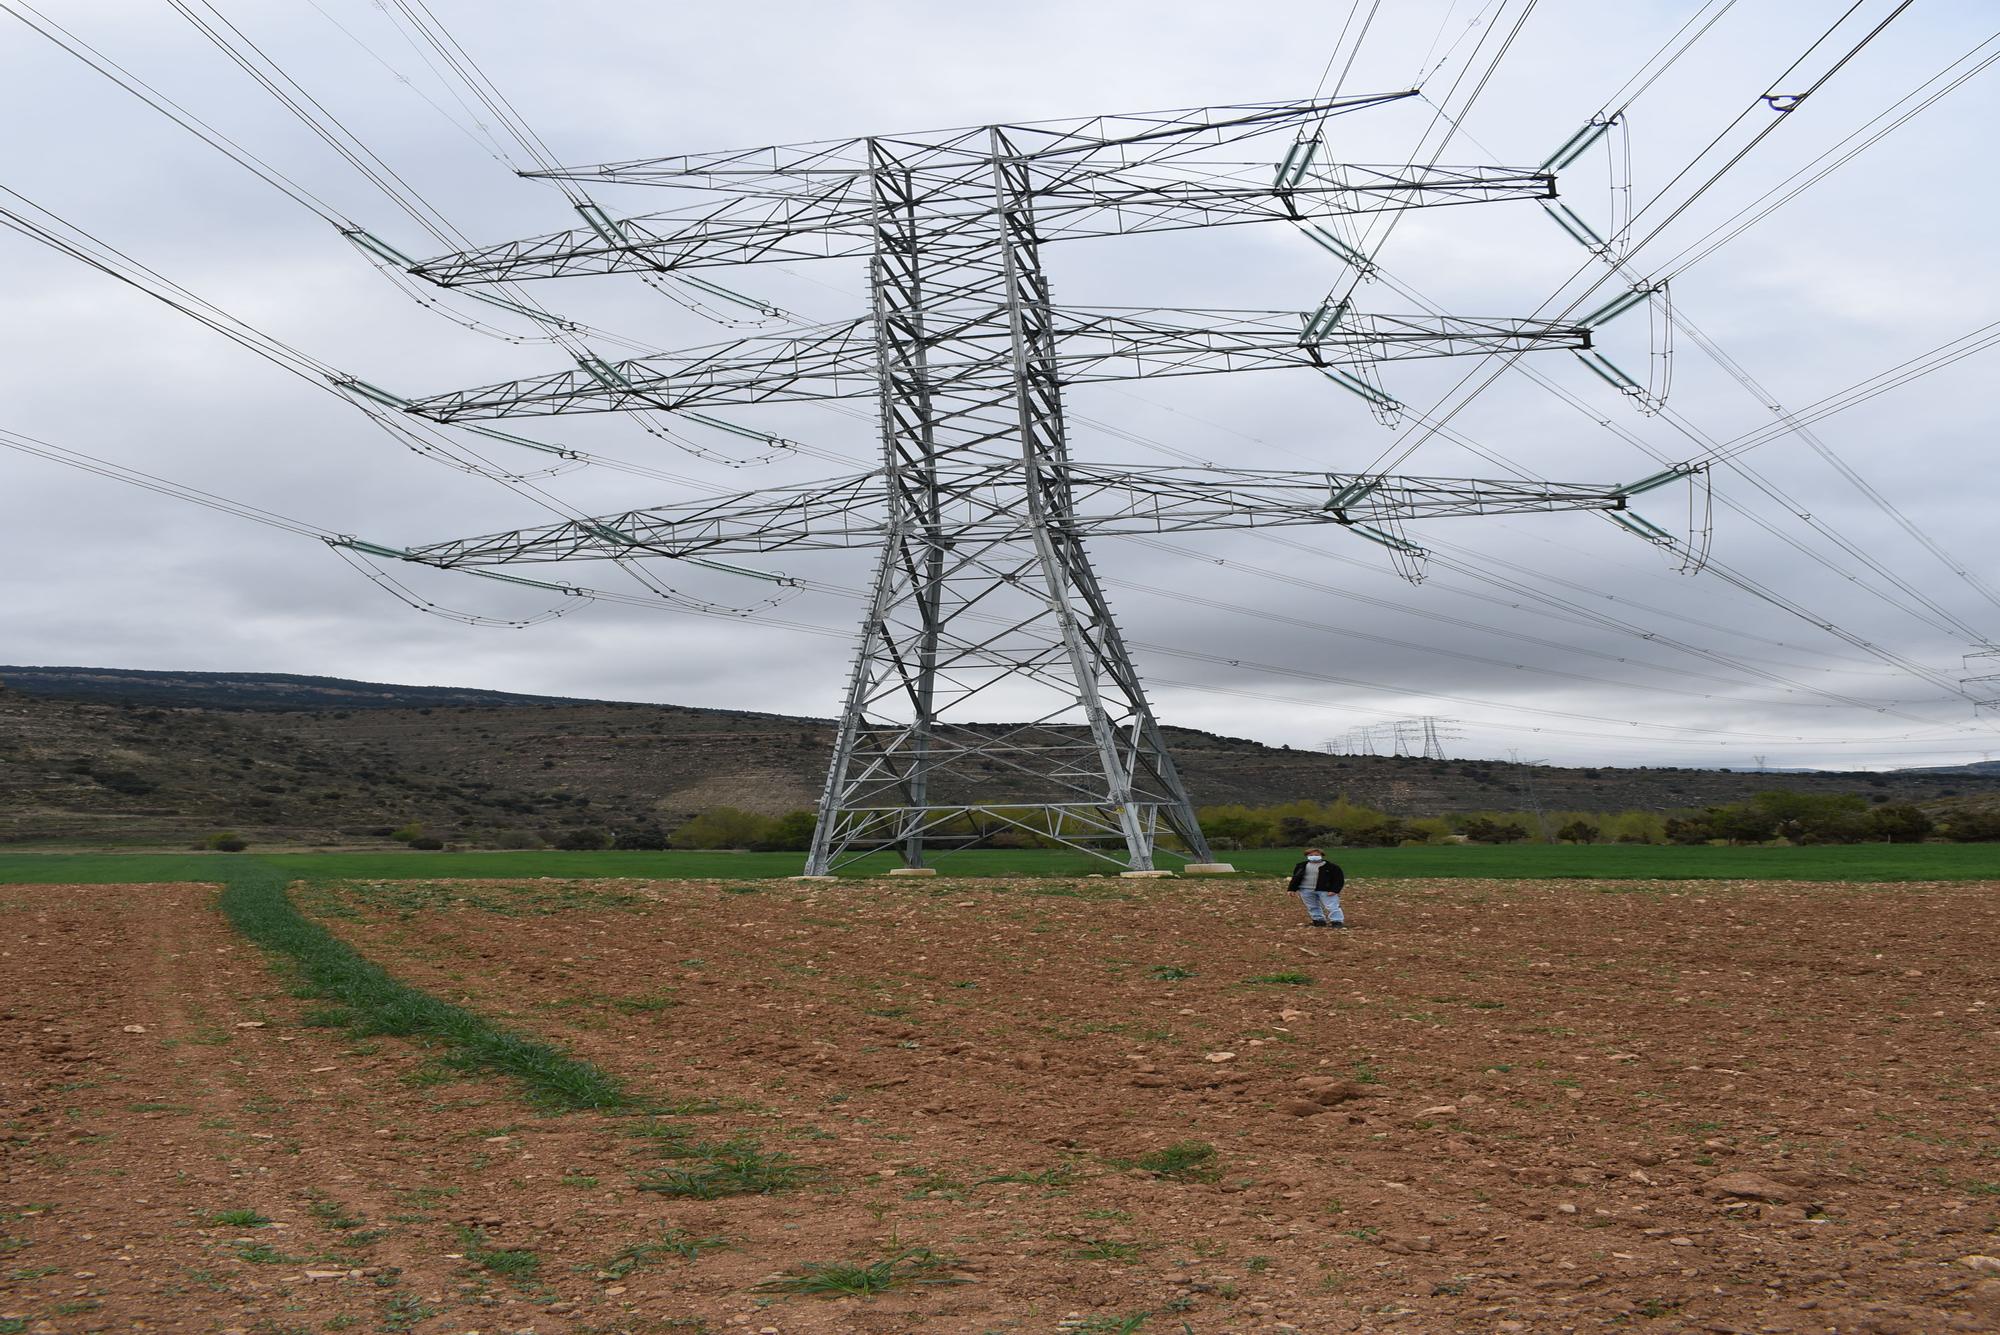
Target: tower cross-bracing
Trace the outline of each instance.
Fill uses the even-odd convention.
[[[387,553],[440,566],[879,547],[806,870],[817,875],[873,850],[897,849],[910,864],[1010,826],[1144,870],[1165,850],[1201,862],[1211,855],[1085,548],[1086,536],[1332,522],[1409,553],[1401,521],[1451,515],[1625,506],[1634,488],[1209,468],[1129,469],[1073,460],[1063,419],[1066,384],[1293,366],[1352,376],[1388,359],[1589,346],[1587,331],[1538,321],[1368,315],[1333,300],[1306,312],[1071,308],[1052,300],[1042,247],[1069,239],[1554,195],[1548,174],[1486,167],[1359,167],[1328,162],[1325,122],[1399,94],[947,130],[648,160],[555,173],[572,179],[653,184],[700,192],[701,205],[621,220],[586,204],[585,229],[429,260],[417,272],[447,285],[865,255],[871,308],[849,321],[613,364],[593,359],[552,375],[418,400],[413,410],[441,421],[616,410],[687,412],[722,405],[869,397],[880,407],[881,466],[859,475]],[[1275,135],[1282,147],[1263,155],[1215,151]]]

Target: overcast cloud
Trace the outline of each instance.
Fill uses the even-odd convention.
[[[2000,749],[1994,715],[1708,573],[1684,577],[1661,552],[1591,515],[1445,520],[1410,533],[1458,563],[1561,598],[1571,614],[1445,568],[1413,587],[1379,548],[1331,529],[1216,535],[1172,539],[1185,556],[1113,540],[1094,546],[1163,721],[1302,746],[1382,718],[1430,713],[1462,720],[1455,752],[1593,763],[1880,766],[1971,760]],[[628,5],[437,3],[434,10],[566,163],[961,124],[1308,95],[1349,9],[1345,5],[1153,3]],[[308,673],[826,715],[837,709],[858,604],[818,592],[740,621],[599,604],[528,630],[480,629],[411,612],[315,543],[8,452],[0,456],[0,662]],[[0,232],[0,425],[389,545],[511,528],[547,519],[510,490],[414,456],[337,401],[129,288],[11,233]],[[418,307],[313,216],[18,24],[0,17],[0,181],[264,330],[366,380],[420,395],[559,368],[560,348],[493,341]],[[1989,71],[1674,280],[1675,305],[1788,405],[1804,405],[2000,317],[2000,247],[1989,172],[2000,79]],[[469,116],[376,7],[358,0],[222,4],[240,28],[468,235],[485,243],[574,225],[560,193],[510,174],[468,128]],[[2000,640],[2000,612],[1796,437],[1743,459],[1808,513],[1978,632],[1971,638],[1863,588],[1885,583],[1731,469],[1716,472],[1715,557],[1853,636],[1957,678],[1978,637]],[[1074,390],[1077,458],[1148,466],[1166,457],[1097,423],[1203,459],[1270,468],[1360,469],[1397,442],[1357,400],[1309,373],[1276,372]],[[1999,584],[1991,352],[1825,421],[1818,433],[1849,465],[1988,584]],[[1698,5],[1540,0],[1445,160],[1533,166],[1593,115]],[[48,13],[351,216],[413,252],[438,248],[164,5],[47,0]],[[1283,226],[1052,246],[1060,302],[1307,309],[1342,275],[1329,256]],[[1993,34],[1992,5],[1928,0],[1903,15],[1646,251],[1661,262]],[[1634,196],[1649,199],[1809,45],[1837,10],[1821,3],[1743,0],[1629,111]],[[1590,412],[1510,376],[1452,421],[1455,431],[1545,477],[1617,483],[1658,466],[1598,418],[1680,460],[1703,448],[1664,418],[1643,416],[1566,353],[1534,361]],[[1393,277],[1459,314],[1528,315],[1588,258],[1535,208],[1522,202],[1410,215],[1382,253]],[[1345,83],[1347,92],[1401,90],[1487,7],[1398,0],[1379,19]],[[525,422],[524,429],[736,491],[839,471],[819,458],[732,470],[680,455],[621,419]],[[585,278],[537,289],[555,309],[671,348],[728,336],[629,279]],[[861,313],[860,265],[831,261],[713,275],[821,320]],[[1671,405],[1700,431],[1728,439],[1771,421],[1752,396],[1682,340]],[[1334,143],[1350,162],[1405,161],[1431,112],[1414,102],[1335,120]],[[871,466],[870,418],[803,408],[737,415]],[[677,485],[583,470],[545,485],[592,512],[680,499]],[[486,616],[530,616],[549,597],[451,576],[410,579],[425,597]],[[1470,368],[1445,362],[1386,367],[1391,392],[1428,407]],[[1494,476],[1492,464],[1437,438],[1400,465],[1408,474]],[[1603,153],[1563,177],[1564,198],[1593,220],[1612,205]],[[662,578],[718,603],[754,604],[769,586],[676,568]],[[1644,317],[1636,313],[1606,328],[1604,350],[1636,371],[1649,357]],[[859,589],[868,559],[855,553],[784,568]],[[1663,527],[1686,529],[1687,492],[1669,488],[1640,508]],[[631,186],[597,192],[617,212],[671,202]],[[1360,288],[1363,308],[1397,313],[1406,301],[1377,282]],[[1442,98],[1462,59],[1429,85]]]

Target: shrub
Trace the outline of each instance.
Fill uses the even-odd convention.
[[[1934,823],[1931,817],[1917,806],[1906,804],[1885,804],[1868,813],[1867,823],[1871,834],[1888,842],[1917,842],[1932,831]]]
[[[2000,810],[1966,811],[1953,812],[1946,820],[1941,831],[1945,837],[1957,842],[1977,842],[2000,841]]]
[[[1212,841],[1230,841],[1231,847],[1268,847],[1276,837],[1276,820],[1240,804],[1201,808],[1197,814],[1204,835]]]
[[[1664,837],[1671,844],[1685,846],[1705,844],[1716,837],[1707,820],[1699,816],[1668,818],[1664,824]]]
[[[664,850],[669,846],[666,834],[655,828],[634,828],[617,832],[612,841],[612,848],[624,851],[651,851]]]
[[[1522,841],[1528,837],[1528,830],[1516,821],[1499,822],[1488,818],[1476,816],[1461,822],[1460,831],[1475,842],[1503,844]]]
[[[424,832],[421,824],[412,822],[389,832],[388,837],[399,842],[408,843],[422,836]]]
[[[435,851],[442,850],[445,846],[441,839],[431,836],[420,835],[407,840],[407,847],[413,850],[426,851]]]
[[[1724,808],[1730,812],[1743,811],[1745,822],[1754,822],[1758,815],[1774,824],[1776,833],[1800,843],[1846,843],[1866,838],[1869,832],[1867,801],[1859,795],[1768,791],[1756,794],[1746,808]]]
[[[248,842],[232,830],[211,835],[204,842],[204,847],[213,851],[230,852],[240,852],[248,848]]]
[[[612,839],[605,831],[592,827],[581,827],[565,832],[556,844],[556,848],[568,851],[599,851],[611,846]]]
[[[676,849],[750,849],[765,836],[772,824],[769,819],[755,813],[731,807],[719,807],[694,817],[673,832],[669,843]]]
[[[810,848],[817,823],[817,813],[806,810],[794,810],[771,822],[765,832],[752,846],[756,851],[804,851]]]
[[[1581,819],[1575,819],[1561,826],[1556,833],[1559,841],[1575,844],[1588,844],[1596,841],[1600,833],[1600,828]]]

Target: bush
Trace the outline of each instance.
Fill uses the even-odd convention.
[[[1945,838],[1958,842],[1979,842],[2000,841],[2000,810],[1970,811],[1953,812],[1943,824],[1941,831]]]
[[[765,837],[773,823],[769,818],[734,807],[720,807],[697,815],[674,831],[670,840],[672,847],[679,849],[735,849],[748,850]]]
[[[399,842],[409,843],[423,835],[423,826],[415,821],[389,832],[388,837]]]
[[[1665,839],[1671,844],[1682,846],[1704,845],[1716,836],[1708,821],[1701,816],[1671,817],[1665,821],[1663,833]]]
[[[445,846],[442,840],[432,836],[419,835],[406,841],[407,847],[413,850],[426,851],[441,851]]]
[[[1461,822],[1460,831],[1475,842],[1502,844],[1524,841],[1528,836],[1528,830],[1518,822],[1512,821],[1500,822],[1484,817],[1473,817]]]
[[[1588,844],[1596,842],[1600,834],[1600,828],[1578,818],[1563,825],[1556,832],[1557,840],[1574,844]]]
[[[1768,791],[1757,794],[1746,807],[1724,809],[1746,812],[1745,824],[1754,823],[1758,816],[1774,825],[1776,833],[1799,843],[1843,843],[1859,841],[1869,835],[1868,804],[1862,796],[1851,794],[1821,794],[1783,791]]]
[[[810,848],[817,825],[817,813],[809,810],[794,810],[770,822],[763,834],[752,846],[757,851],[805,851]]]
[[[248,847],[248,842],[234,831],[215,833],[206,839],[203,846],[209,850],[225,852],[242,852]]]
[[[581,827],[565,832],[556,843],[556,848],[567,851],[600,851],[610,846],[612,842],[611,838],[605,831],[591,827]]]
[[[1201,808],[1197,814],[1202,831],[1211,842],[1228,841],[1230,847],[1247,848],[1271,846],[1276,837],[1277,820],[1268,815],[1256,812],[1241,804]]]
[[[1911,804],[1888,804],[1876,808],[1868,813],[1867,822],[1870,834],[1887,842],[1917,842],[1932,831],[1934,823],[1931,817],[1921,809]]]
[[[612,841],[612,848],[623,851],[654,851],[665,850],[669,846],[666,834],[655,828],[634,828],[617,832]]]
[[[1376,823],[1336,832],[1340,836],[1337,842],[1342,846],[1362,848],[1371,847],[1395,847],[1414,837],[1418,842],[1422,841],[1420,835],[1415,835],[1396,818],[1387,818]]]

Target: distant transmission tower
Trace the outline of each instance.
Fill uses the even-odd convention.
[[[1979,687],[1997,693],[1974,700],[1975,713],[1985,710],[2000,710],[2000,672],[1983,672],[1963,679],[1961,684]],[[1967,668],[2000,667],[2000,647],[1983,645],[1977,650],[1964,656]]]
[[[1333,523],[1409,556],[1423,553],[1399,534],[1404,519],[1567,509],[1623,510],[1634,488],[1189,467],[1132,469],[1070,458],[1062,389],[1080,383],[1283,367],[1314,368],[1366,398],[1375,364],[1392,359],[1589,347],[1587,330],[1528,320],[1369,315],[1330,300],[1307,312],[1062,307],[1053,302],[1040,252],[1051,241],[1268,221],[1318,228],[1313,219],[1437,205],[1553,197],[1546,172],[1474,167],[1336,165],[1320,132],[1329,117],[1414,93],[1099,117],[788,145],[542,173],[562,178],[706,191],[698,207],[622,220],[582,203],[588,228],[440,258],[414,270],[439,285],[493,284],[595,273],[666,274],[704,267],[851,255],[870,261],[870,311],[849,321],[613,364],[593,358],[553,375],[419,400],[409,408],[441,422],[546,414],[643,410],[697,415],[709,406],[868,398],[880,405],[882,467],[867,474],[379,554],[443,566],[868,547],[880,548],[806,870],[817,875],[873,850],[898,849],[909,863],[972,841],[966,823],[1015,828],[1146,870],[1162,838],[1173,835],[1194,861],[1211,856],[1084,547],[1085,536]],[[1242,153],[1204,153],[1274,133],[1293,136],[1277,172]],[[1012,781],[1005,801],[989,793],[994,772]]]

